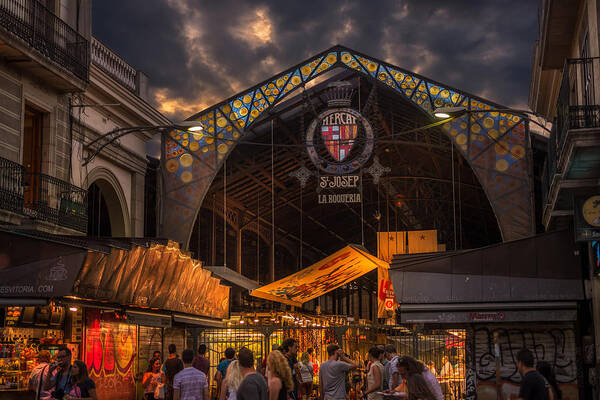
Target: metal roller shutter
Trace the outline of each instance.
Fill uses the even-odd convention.
[[[503,398],[517,397],[521,378],[516,366],[516,353],[523,348],[527,348],[533,352],[536,363],[543,360],[549,362],[554,368],[557,381],[563,394],[563,398],[578,399],[576,347],[576,335],[574,327],[568,324],[539,326],[527,324],[513,325],[508,325],[480,326],[474,328],[475,344],[475,356],[477,383],[477,398],[483,400],[491,399],[496,400],[496,365],[494,336],[496,336],[500,351],[501,389]]]

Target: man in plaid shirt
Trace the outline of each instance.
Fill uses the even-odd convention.
[[[174,391],[173,400],[209,400],[209,395],[207,379],[205,374],[192,366],[194,355],[193,350],[187,349],[182,352],[182,360],[184,364],[184,369],[176,374],[174,378],[173,385]]]

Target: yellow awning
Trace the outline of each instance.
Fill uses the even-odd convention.
[[[379,266],[388,269],[389,264],[371,255],[365,250],[353,245],[349,245],[322,260],[302,270],[280,280],[251,291],[251,295],[257,297],[299,307],[304,303],[327,293],[375,269]]]

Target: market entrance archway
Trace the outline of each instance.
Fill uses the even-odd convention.
[[[528,135],[528,122],[517,115],[494,111],[506,108],[491,102],[342,46],[334,46],[263,82],[199,113],[190,118],[204,124],[207,129],[201,133],[172,132],[163,137],[162,171],[164,175],[165,193],[161,234],[187,245],[197,213],[214,178],[233,149],[253,128],[257,122],[265,119],[276,106],[291,95],[302,91],[307,83],[337,68],[349,69],[392,90],[396,95],[402,97],[431,118],[435,108],[447,106],[464,106],[470,112],[443,125],[444,132],[475,173],[489,200],[497,220],[504,241],[530,236],[534,231],[532,195],[533,190]]]

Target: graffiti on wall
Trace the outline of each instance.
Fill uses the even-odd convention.
[[[91,379],[96,382],[98,400],[126,400],[135,399],[136,395],[135,382],[135,367],[137,336],[136,326],[117,322],[109,322],[103,321],[98,313],[88,312],[86,316],[85,345],[85,361]]]
[[[465,361],[465,394],[464,398],[467,400],[476,400],[477,392],[477,382],[476,373],[474,367],[475,363],[473,358],[475,357],[473,344],[474,340],[474,330],[470,328],[466,330]]]
[[[528,348],[533,352],[536,363],[543,360],[551,363],[554,368],[557,380],[562,391],[564,400],[574,400],[578,398],[575,336],[574,328],[567,327],[554,327],[535,329],[479,327],[475,329],[475,358],[478,399],[497,400],[495,344],[493,337],[497,337],[499,356],[501,391],[501,397],[506,400],[518,397],[519,385],[521,381],[521,376],[518,371],[516,356],[518,351],[523,348]]]

